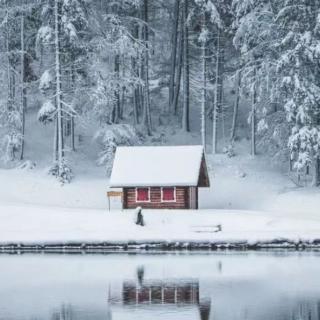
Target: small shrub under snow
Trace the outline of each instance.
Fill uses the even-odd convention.
[[[56,111],[56,109],[52,102],[50,100],[46,100],[38,112],[37,118],[38,120],[39,121],[45,124],[46,124],[53,121],[54,115]]]
[[[55,163],[49,170],[49,174],[54,176],[62,183],[60,184],[70,183],[73,177],[73,174],[71,168],[64,162],[60,167],[58,163]]]
[[[36,163],[30,160],[26,160],[28,161],[25,161],[18,166],[18,169],[29,170],[31,170],[35,168],[36,167]]]
[[[232,144],[227,145],[229,146],[224,147],[223,152],[230,158],[234,157],[236,155],[234,149],[234,145]]]

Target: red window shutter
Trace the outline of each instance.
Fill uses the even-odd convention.
[[[137,188],[137,201],[149,201],[149,189],[147,188]]]
[[[172,187],[164,187],[166,188],[162,188],[162,200],[165,201],[174,201],[175,199],[174,188]]]

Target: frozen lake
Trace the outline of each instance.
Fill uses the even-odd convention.
[[[171,320],[205,320],[320,320],[320,253],[314,252],[293,253],[274,252],[251,252],[143,254],[73,255],[0,255],[0,320],[78,320],[82,319],[99,320]]]

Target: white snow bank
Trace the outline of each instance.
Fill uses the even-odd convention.
[[[294,218],[285,214],[280,215],[269,213],[241,211],[207,210],[192,211],[158,210],[143,210],[144,218],[146,224],[145,228],[134,224],[134,211],[120,211],[67,209],[42,207],[0,205],[0,243],[57,243],[78,242],[82,243],[107,242],[125,242],[129,241],[144,242],[157,241],[208,242],[233,242],[246,241],[253,243],[264,241],[272,241],[276,239],[283,238],[293,241],[310,241],[320,237],[320,218],[310,217],[307,214],[301,218]],[[216,225],[221,225],[222,232],[216,232]]]
[[[95,170],[91,169],[88,175],[84,166],[81,173],[77,170],[78,174],[72,183],[61,186],[53,176],[48,175],[48,168],[40,169],[37,165],[34,169],[30,170],[15,169],[9,170],[0,169],[0,204],[11,204],[21,206],[28,205],[53,207],[89,208],[101,209],[106,208],[108,204],[106,195],[107,187],[107,182],[100,167]]]

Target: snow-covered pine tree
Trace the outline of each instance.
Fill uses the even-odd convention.
[[[138,124],[143,112],[144,98],[143,90],[145,82],[145,78],[141,70],[143,63],[146,50],[145,43],[142,32],[143,22],[138,15],[141,11],[141,2],[134,0],[128,1],[119,1],[117,4],[113,3],[104,3],[101,10],[94,9],[97,16],[95,23],[92,23],[92,30],[96,35],[91,44],[94,51],[91,57],[97,62],[90,67],[92,81],[96,84],[91,90],[92,94],[93,111],[102,125],[118,122],[120,113],[125,117],[133,113],[134,117],[134,123]],[[124,91],[126,95],[133,97],[133,103],[127,106],[131,109],[122,110],[127,107],[124,100]],[[119,109],[120,106],[120,96],[121,98],[121,113]]]
[[[55,125],[54,139],[53,166],[50,172],[58,178],[62,183],[71,181],[72,176],[71,170],[67,165],[65,157],[65,125],[69,120],[73,121],[76,112],[72,104],[74,92],[74,86],[72,86],[72,91],[67,83],[71,78],[67,76],[75,70],[80,70],[84,67],[74,64],[79,62],[78,58],[80,49],[78,33],[86,27],[86,21],[83,4],[81,0],[51,0],[43,5],[42,16],[43,24],[39,30],[37,36],[37,43],[50,49],[45,52],[53,52],[52,56],[46,57],[47,63],[47,67],[41,76],[39,88],[46,96],[45,102],[39,112],[38,119],[46,122],[52,120]],[[72,76],[71,81],[75,81]]]
[[[0,2],[1,6],[1,31],[3,47],[4,65],[5,67],[3,71],[6,76],[6,87],[2,89],[6,94],[6,98],[1,101],[0,112],[0,126],[3,127],[4,134],[1,138],[2,160],[8,162],[17,159],[17,153],[21,146],[22,137],[21,132],[21,115],[19,111],[19,106],[16,100],[16,90],[15,86],[16,82],[16,74],[15,69],[18,63],[15,48],[18,41],[15,34],[17,27],[14,17],[14,12],[12,7],[12,3],[5,0]]]
[[[64,83],[64,100],[69,106],[69,112],[64,113],[64,126],[65,144],[67,144],[66,138],[70,136],[70,142],[69,142],[71,150],[75,151],[75,124],[77,117],[81,111],[81,106],[83,103],[83,89],[86,85],[88,74],[88,65],[87,61],[88,53],[88,45],[85,41],[91,36],[89,31],[88,12],[90,9],[90,4],[82,0],[74,0],[72,1],[63,1],[62,8],[62,21],[64,33],[61,38],[61,49],[62,79]]]
[[[313,165],[314,171],[313,185],[320,186],[320,8],[319,1],[315,0],[284,0],[279,2],[279,9],[276,20],[280,27],[281,35],[281,40],[279,47],[281,51],[281,55],[277,65],[277,68],[282,80],[281,83],[287,117],[292,127],[291,134],[289,140],[289,145],[291,152],[291,157],[295,164],[295,169],[300,170],[308,166]]]
[[[24,158],[25,123],[25,115],[27,107],[27,88],[31,81],[35,80],[32,67],[33,51],[32,23],[36,23],[36,17],[31,18],[31,13],[37,5],[36,0],[25,1],[21,0],[16,2],[4,0],[0,0],[0,10],[1,22],[0,27],[3,35],[0,39],[1,49],[4,54],[1,66],[1,70],[5,66],[6,81],[6,88],[1,91],[6,95],[5,102],[3,101],[0,112],[1,116],[0,122],[4,129],[5,133],[0,143],[4,148],[4,157],[6,161],[21,160]],[[25,38],[28,37],[29,41],[26,43]]]
[[[60,45],[61,29],[61,5],[60,0],[54,0],[54,36],[55,68],[55,94],[57,126],[57,163],[53,169],[53,173],[60,179],[64,182],[69,180],[69,170],[66,166],[65,161],[64,145],[63,136],[63,107],[62,103],[61,66],[61,49]]]
[[[205,0],[195,0],[196,7],[199,11],[200,18],[201,24],[201,30],[199,36],[199,40],[201,48],[201,63],[202,67],[201,78],[201,83],[200,85],[201,93],[201,141],[205,150],[206,146],[206,133],[207,95],[208,88],[207,85],[208,72],[207,68],[208,50],[208,46],[209,40],[211,40],[213,36],[209,29],[209,24],[213,27],[220,32],[219,30],[223,27],[222,21],[219,13],[215,5],[211,1]],[[219,63],[217,58],[216,64],[218,67]],[[213,131],[215,134],[216,130],[216,126]],[[214,118],[216,115],[215,110],[214,113]],[[216,141],[216,137],[215,135],[214,141]]]
[[[273,1],[265,0],[233,0],[232,6],[235,17],[233,25],[235,32],[233,41],[235,46],[240,52],[241,66],[241,77],[242,89],[246,90],[249,94],[251,98],[251,110],[248,121],[251,126],[251,154],[256,155],[256,140],[258,116],[262,114],[261,110],[257,110],[260,102],[269,98],[265,93],[266,79],[270,77],[271,72],[275,72],[274,64],[277,57],[274,52],[277,38],[277,28],[275,24],[275,15],[273,5]]]

